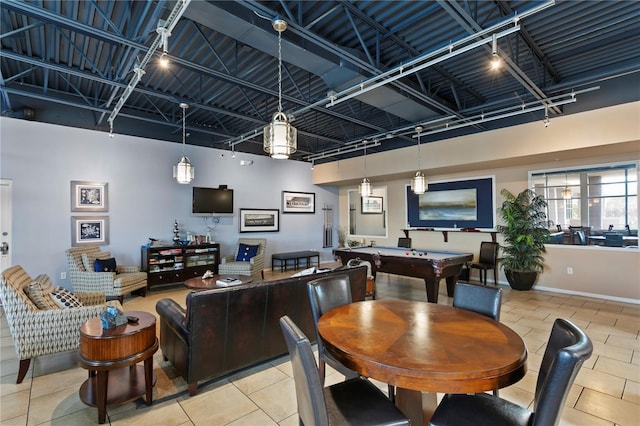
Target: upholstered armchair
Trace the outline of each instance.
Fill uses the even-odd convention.
[[[259,275],[264,280],[265,257],[267,240],[258,238],[253,239],[247,238],[240,238],[235,248],[235,254],[222,257],[218,270],[220,275],[230,274],[231,275],[247,275],[255,278]],[[255,255],[251,254],[254,249]],[[257,250],[255,250],[255,246],[257,246]]]
[[[33,284],[53,287],[47,275],[40,275],[33,280],[21,266],[17,265],[4,269],[0,283],[0,296],[19,363],[19,369],[16,383],[22,382],[29,368],[31,359],[38,356],[73,350],[79,348],[80,328],[87,320],[99,316],[105,309],[107,305],[104,293],[76,293],[72,294],[84,305],[79,307],[61,308],[52,305],[43,309],[39,308],[26,292]],[[120,303],[116,301],[107,303],[122,309]]]
[[[116,265],[114,270],[105,265],[103,272],[96,272],[95,266],[97,258],[107,264],[109,260],[113,259],[110,253],[101,251],[100,247],[92,246],[90,247],[75,247],[66,250],[71,282],[74,292],[103,292],[109,298],[117,298],[122,304],[124,295],[135,290],[140,290],[141,295],[146,296],[147,280],[147,272],[140,272],[139,267],[131,265]]]

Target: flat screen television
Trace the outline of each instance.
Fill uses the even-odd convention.
[[[207,214],[212,215],[233,214],[234,208],[234,194],[232,189],[224,188],[215,188],[193,187],[192,210],[192,214]]]

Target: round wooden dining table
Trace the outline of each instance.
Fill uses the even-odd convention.
[[[444,305],[414,301],[384,299],[358,302],[332,309],[321,317],[318,323],[318,329],[328,351],[338,360],[361,375],[396,386],[396,405],[412,420],[412,424],[427,424],[437,404],[436,393],[472,393],[494,390],[513,384],[526,374],[527,351],[525,343],[519,335],[504,324],[476,313]]]

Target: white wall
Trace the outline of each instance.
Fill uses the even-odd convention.
[[[221,243],[222,254],[230,254],[239,236],[268,238],[267,264],[271,265],[271,253],[300,250],[317,249],[321,251],[321,261],[332,260],[331,249],[323,249],[323,205],[334,205],[334,223],[338,223],[337,208],[337,188],[311,184],[311,168],[309,163],[286,160],[274,160],[267,157],[236,153],[236,159],[232,159],[229,151],[187,145],[186,153],[196,168],[196,177],[191,185],[179,185],[172,177],[172,167],[182,156],[182,148],[179,144],[122,135],[109,138],[107,133],[1,117],[0,122],[0,178],[13,180],[13,233],[12,262],[23,266],[32,277],[45,272],[58,284],[71,288],[69,279],[61,280],[60,274],[67,271],[65,251],[71,244],[71,216],[104,215],[109,217],[109,245],[101,247],[112,252],[119,264],[140,264],[140,247],[148,242],[148,236],[171,242],[174,220],[178,221],[183,239],[187,231],[203,235],[207,233],[204,218],[191,215],[192,186],[215,187],[226,184],[234,190],[235,215],[231,217],[222,217],[211,238]],[[238,212],[240,208],[282,209],[282,190],[316,193],[316,213],[310,214],[280,214],[280,232],[239,234]],[[109,211],[105,213],[71,213],[70,184],[72,180],[108,182]],[[239,166],[239,159],[253,159],[254,165],[247,167]],[[333,239],[337,246],[337,233]]]

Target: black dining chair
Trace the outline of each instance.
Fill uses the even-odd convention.
[[[282,316],[279,322],[290,354],[296,391],[297,407],[300,425],[316,425],[321,426],[332,425],[407,425],[411,423],[376,386],[366,379],[359,376],[327,387],[322,385],[310,342],[304,334],[288,316]]]
[[[502,295],[502,289],[495,287],[489,287],[472,284],[458,282],[455,286],[453,300],[453,307],[475,312],[488,317],[498,322],[500,318]],[[498,397],[499,391],[494,389],[493,394]]]
[[[593,349],[592,342],[584,332],[572,323],[563,319],[555,319],[538,374],[533,411],[514,403],[486,393],[469,395],[465,394],[455,394],[445,395],[435,411],[429,423],[432,426],[489,426],[502,425],[525,426],[550,426],[558,424],[567,395],[582,364],[591,356]]]
[[[604,238],[605,236],[604,245],[604,246],[611,247],[623,247],[624,243],[623,235],[619,233],[605,233]]]
[[[578,230],[580,231],[575,231],[574,234],[577,239],[578,243],[578,245],[585,245],[587,244],[585,232],[582,230]]]
[[[399,237],[398,240],[397,247],[407,248],[411,248],[412,243],[412,239],[411,238]]]
[[[498,266],[497,268],[498,258],[499,244],[495,242],[491,242],[485,241],[486,242],[481,242],[481,244],[478,262],[474,262],[469,265],[469,268],[479,270],[480,280],[485,286],[487,283],[487,271],[493,269],[494,277],[494,285],[498,284],[497,278],[498,272]]]
[[[335,276],[322,278],[308,282],[307,287],[316,334],[317,340],[320,380],[323,387],[325,379],[327,362],[333,368],[345,376],[346,379],[357,377],[358,373],[346,367],[332,356],[326,349],[317,328],[317,324],[319,319],[323,314],[336,307],[342,306],[346,304],[352,303],[351,289],[348,275]],[[393,385],[388,385],[389,399],[395,401],[395,389]]]

